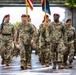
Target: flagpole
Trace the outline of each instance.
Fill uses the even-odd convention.
[[[46,0],[44,1],[44,5],[46,11],[46,1]],[[45,27],[46,25],[46,12],[45,13]]]
[[[27,0],[25,0],[26,4],[26,16],[28,16],[28,7]]]
[[[27,0],[25,0],[26,4],[26,15],[28,15],[28,7]]]
[[[46,11],[45,13],[45,25],[46,23]]]

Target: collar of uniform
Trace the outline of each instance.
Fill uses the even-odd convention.
[[[75,31],[75,29],[71,24],[69,27],[67,26],[69,28],[74,29]]]
[[[40,23],[44,25],[45,24],[50,24],[48,23],[50,22],[46,23],[42,22],[44,23]]]
[[[23,22],[20,24],[25,25],[28,23],[23,23]]]
[[[60,20],[58,23],[54,22],[53,23],[58,25],[61,24]]]
[[[71,28],[73,26],[69,25],[71,26],[65,25],[66,27]]]
[[[26,26],[29,25],[31,24],[29,22],[25,23],[22,23],[20,24]]]
[[[3,23],[6,25],[10,25],[12,23],[5,23],[7,22]]]

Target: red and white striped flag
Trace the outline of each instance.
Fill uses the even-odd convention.
[[[30,7],[31,10],[33,10],[33,0],[26,0],[26,4]]]

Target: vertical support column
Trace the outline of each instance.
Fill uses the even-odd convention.
[[[75,28],[76,30],[76,9],[74,7],[73,12],[73,25]]]
[[[65,21],[67,18],[71,18],[72,20],[72,24],[75,28],[76,30],[76,9],[74,8],[65,8]]]
[[[72,13],[69,8],[65,8],[65,22],[66,20],[66,19],[71,18],[72,20]]]

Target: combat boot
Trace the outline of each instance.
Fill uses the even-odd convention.
[[[41,65],[44,65],[45,63],[43,59],[41,59]]]
[[[37,50],[35,50],[35,55],[38,55]]]
[[[50,65],[53,65],[51,64],[53,63],[49,62]]]
[[[66,66],[67,66],[67,63],[64,63],[61,65]]]
[[[47,67],[49,67],[49,64],[44,65]]]
[[[20,66],[21,70],[24,70],[24,67],[22,66]]]
[[[45,66],[48,67],[49,67],[49,63],[45,63]]]
[[[25,61],[21,61],[21,67],[19,67],[23,70],[27,69],[26,68],[26,62]]]
[[[44,57],[43,59],[41,56],[41,65],[45,65]]]
[[[27,64],[27,68],[30,69],[31,69],[31,63],[29,61]]]
[[[5,63],[4,59],[3,58],[1,64],[4,65]]]
[[[39,60],[41,63],[41,58],[39,56]]]
[[[6,66],[7,66],[11,65],[9,64],[9,60],[6,60],[5,62]]]
[[[41,62],[41,65],[44,65],[44,62]]]
[[[72,68],[72,63],[69,63],[68,66],[68,68]]]
[[[56,62],[53,62],[53,69],[56,69]]]
[[[63,67],[62,63],[59,62],[58,65],[58,69],[64,69],[64,65]]]

